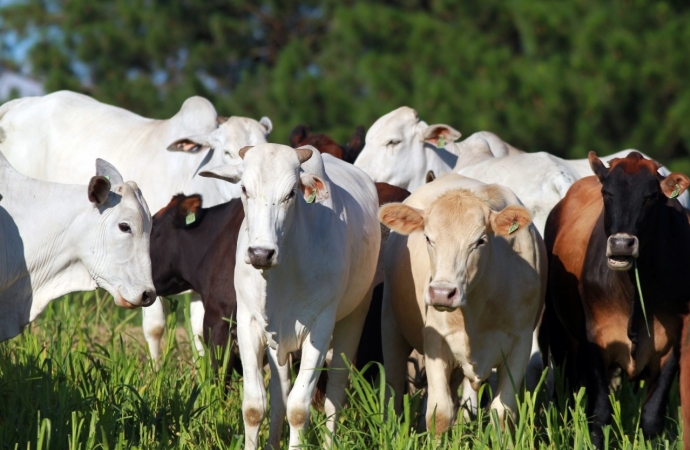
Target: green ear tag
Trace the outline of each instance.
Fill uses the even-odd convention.
[[[511,234],[518,230],[519,226],[518,222],[515,220],[514,219],[508,231],[510,235]]]
[[[680,192],[680,185],[678,184],[676,184],[676,186],[670,197],[672,199],[677,198]]]
[[[446,143],[444,135],[440,135],[440,136],[438,139],[437,147],[440,148],[444,148]]]
[[[307,203],[314,203],[317,195],[317,191],[319,191],[315,188],[312,192],[311,194],[306,200]]]
[[[104,177],[108,180],[110,180],[110,179],[109,175],[105,175]]]
[[[189,225],[195,222],[196,218],[195,217],[195,213],[191,211],[190,210],[186,216],[185,221],[186,225]]]

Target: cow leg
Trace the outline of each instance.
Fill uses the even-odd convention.
[[[201,296],[197,293],[193,291],[190,306],[190,316],[191,328],[193,336],[192,337],[199,356],[203,356],[205,352],[203,342],[202,342],[204,334],[204,317],[205,311]]]
[[[608,379],[602,358],[600,346],[587,341],[583,346],[583,356],[587,359],[583,359],[580,367],[588,367],[586,370],[586,389],[588,396],[587,416],[592,417],[590,430],[591,438],[595,448],[599,449],[603,447],[603,435],[602,426],[606,425],[611,423],[612,413],[612,407],[608,396],[609,392],[608,383]]]
[[[263,362],[265,351],[264,330],[251,316],[250,311],[245,311],[241,304],[238,304],[238,343],[243,364],[243,380],[244,396],[242,406],[243,418],[245,430],[245,450],[252,450],[258,448],[259,428],[265,416],[266,408],[266,395],[262,373]]]
[[[340,410],[344,405],[346,398],[346,392],[349,376],[348,366],[342,356],[344,354],[348,361],[352,361],[357,349],[368,310],[370,305],[373,288],[370,288],[364,300],[346,317],[337,322],[334,327],[332,342],[333,355],[328,374],[329,376],[326,391],[326,400],[324,406],[325,413],[327,417],[327,427],[331,435],[326,437],[325,442],[327,447],[331,447],[331,439],[334,435]]]
[[[397,414],[402,413],[402,400],[405,389],[407,369],[407,359],[412,351],[412,347],[404,337],[394,316],[390,298],[390,291],[387,284],[384,284],[384,293],[381,317],[381,331],[384,367],[386,382],[390,387],[394,396],[394,407]],[[386,404],[388,404],[391,393],[386,389]]]
[[[165,316],[162,303],[160,297],[157,297],[153,304],[146,308],[142,308],[142,327],[152,360],[158,365],[161,351],[161,342],[162,336],[165,330]]]
[[[271,371],[271,376],[269,386],[271,408],[270,413],[270,425],[268,442],[265,448],[277,450],[281,447],[279,444],[285,417],[287,401],[290,388],[289,362],[281,366],[278,364],[278,358],[276,350],[269,348],[268,352],[269,354],[268,358]]]
[[[288,397],[287,404],[287,416],[290,427],[290,449],[300,445],[300,434],[305,428],[309,421],[310,415],[310,405],[326,354],[329,348],[334,326],[334,321],[327,322],[330,317],[332,321],[336,312],[326,310],[319,319],[326,320],[317,324],[317,328],[312,331],[305,337],[302,349],[302,358],[300,364],[300,368],[293,387]]]
[[[468,378],[464,378],[462,382],[462,386],[461,406],[463,409],[463,416],[466,421],[471,421],[473,417],[476,417],[478,408],[478,393],[472,387]]]
[[[504,355],[504,361],[497,369],[498,380],[496,396],[492,402],[491,408],[496,410],[500,425],[505,426],[506,411],[514,418],[517,408],[517,402],[515,389],[519,389],[522,383],[529,360],[530,351],[532,344],[532,339],[533,333],[522,335],[514,345],[509,354]]]
[[[681,340],[680,361],[680,371],[679,382],[683,430],[683,441],[684,449],[690,449],[690,315],[686,315],[683,320],[683,328]]]
[[[426,422],[427,430],[431,430],[433,425],[436,436],[437,435],[444,432],[450,428],[454,418],[454,410],[450,386],[450,375],[452,368],[446,359],[440,355],[436,355],[432,359],[426,349],[432,347],[438,349],[433,353],[437,353],[439,349],[443,348],[440,337],[436,338],[425,335],[425,340],[426,368],[428,384],[428,397],[426,417]]]
[[[668,356],[655,383],[651,385],[650,391],[642,411],[641,423],[641,427],[646,438],[653,438],[658,436],[663,431],[665,415],[668,403],[668,395],[672,384],[678,371],[679,363],[678,348],[673,348]]]

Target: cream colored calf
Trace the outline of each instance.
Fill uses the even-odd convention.
[[[503,422],[506,408],[513,415],[517,406],[513,384],[520,387],[529,359],[533,332],[543,308],[546,274],[546,261],[544,244],[527,211],[509,189],[498,185],[489,185],[454,174],[448,174],[418,189],[404,202],[385,205],[380,209],[379,220],[398,233],[392,233],[386,245],[384,261],[386,272],[382,320],[383,348],[387,381],[396,393],[395,404],[399,411],[406,372],[405,361],[412,347],[425,355],[429,394],[426,422],[429,428],[434,420],[437,434],[447,430],[455,418],[454,401],[458,385],[464,374],[476,391],[495,367],[498,373],[498,388],[492,404]]]

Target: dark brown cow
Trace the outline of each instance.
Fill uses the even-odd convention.
[[[672,173],[666,178],[657,175],[658,164],[634,152],[623,158],[611,160],[609,169],[590,151],[589,161],[596,176],[583,178],[574,184],[549,215],[545,230],[545,240],[549,257],[549,273],[545,319],[543,323],[541,341],[547,344],[556,365],[563,365],[571,387],[586,385],[588,395],[588,415],[593,416],[591,430],[593,443],[600,449],[603,445],[602,425],[611,423],[612,408],[608,396],[611,371],[619,366],[630,379],[646,379],[650,387],[641,418],[641,427],[646,437],[654,437],[662,431],[670,387],[681,364],[689,364],[690,354],[681,351],[681,335],[690,297],[690,228],[685,212],[675,198],[689,186],[690,179],[681,173]],[[682,382],[684,418],[690,406],[687,388]],[[647,321],[636,285],[636,274],[633,266],[638,269]],[[686,433],[690,435],[688,422],[684,421]]]
[[[339,145],[328,136],[323,134],[310,134],[309,128],[305,125],[297,125],[290,135],[290,145],[295,148],[306,145],[311,145],[318,149],[322,154],[327,153],[352,164],[364,147],[365,137],[364,127],[358,126],[353,136],[347,144]]]
[[[205,308],[204,323],[204,339],[208,345],[213,344],[225,349],[229,335],[233,335],[233,345],[228,366],[229,372],[234,366],[241,374],[241,369],[235,363],[237,352],[235,326],[230,327],[227,319],[235,317],[237,307],[233,273],[234,269],[237,237],[245,214],[240,199],[206,209],[202,208],[202,199],[200,195],[187,196],[179,194],[172,198],[169,204],[154,215],[150,246],[153,280],[158,296],[173,295],[192,289],[200,294]]]

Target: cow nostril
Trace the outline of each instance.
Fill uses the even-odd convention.
[[[153,304],[156,298],[156,294],[151,291],[147,291],[143,293],[142,298],[142,306],[147,307]]]
[[[451,299],[456,296],[457,292],[457,290],[458,289],[454,288],[448,292],[447,297],[449,299]]]
[[[276,251],[271,249],[266,251],[266,260],[268,260],[270,261],[273,257]]]

